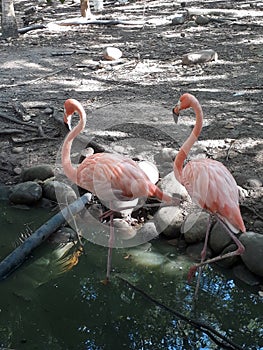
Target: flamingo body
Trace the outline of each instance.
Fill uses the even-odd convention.
[[[175,203],[173,198],[163,193],[156,185],[152,183],[148,177],[138,164],[131,159],[117,154],[103,153],[92,154],[86,157],[78,167],[73,167],[71,160],[71,149],[74,139],[84,130],[86,123],[86,113],[80,102],[74,99],[67,99],[64,105],[65,108],[64,121],[71,131],[67,135],[62,146],[62,163],[63,169],[66,175],[72,182],[96,195],[100,200],[109,204],[110,211],[115,210],[119,210],[120,201],[128,201],[133,208],[137,199],[141,197],[150,197],[154,196],[160,200],[171,204]],[[107,267],[107,273],[105,283],[109,280],[111,263],[112,249],[114,241],[113,215],[111,212],[110,219],[110,230],[109,245]],[[76,111],[79,116],[79,123],[71,130],[71,120],[72,116]]]
[[[168,195],[164,194],[157,186],[152,183],[144,172],[140,168],[136,162],[130,159],[117,154],[103,153],[97,153],[86,158],[77,168],[77,184],[91,192],[96,194],[102,199],[108,201],[116,199],[123,200],[130,200],[141,197],[155,197],[161,200],[165,200],[169,202],[171,199]]]
[[[245,232],[246,230],[239,209],[239,199],[238,188],[235,180],[226,167],[221,163],[217,161],[209,159],[196,159],[186,164],[182,171],[181,182],[186,188],[193,201],[201,207],[213,214],[217,214],[229,227],[234,232],[240,231]]]
[[[193,145],[197,140],[201,132],[203,123],[203,113],[202,108],[198,100],[191,94],[185,93],[180,98],[178,103],[173,110],[175,120],[177,120],[180,111],[189,108],[193,108],[196,116],[196,123],[191,133],[180,149],[174,161],[174,173],[177,180],[185,186],[193,201],[199,205],[203,209],[207,210],[210,214],[215,216],[224,226],[227,232],[237,245],[237,250],[209,259],[205,261],[208,239],[210,230],[211,220],[210,218],[207,227],[204,246],[201,255],[201,262],[191,268],[188,275],[188,279],[190,280],[198,267],[230,257],[242,254],[245,248],[234,234],[240,231],[245,232],[246,230],[240,211],[238,200],[238,188],[236,182],[231,174],[225,166],[217,161],[209,159],[199,159],[191,161],[184,167],[184,162]]]

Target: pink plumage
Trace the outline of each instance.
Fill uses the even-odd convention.
[[[209,221],[207,228],[204,247],[201,253],[201,262],[190,269],[189,274],[189,280],[197,268],[209,263],[215,262],[222,259],[242,254],[245,248],[234,234],[240,231],[245,232],[246,230],[240,211],[238,189],[236,182],[231,174],[223,164],[217,161],[209,159],[199,159],[188,162],[184,168],[184,162],[193,145],[197,140],[202,130],[203,118],[203,113],[202,108],[198,100],[191,94],[185,93],[180,98],[178,103],[173,110],[176,121],[180,111],[189,108],[193,108],[196,116],[196,122],[193,130],[179,151],[174,162],[174,173],[177,180],[185,186],[193,201],[203,209],[216,217],[224,223],[226,231],[234,241],[238,247],[235,251],[224,254],[205,261],[207,245],[211,221]]]

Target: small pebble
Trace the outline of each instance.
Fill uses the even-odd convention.
[[[13,170],[14,174],[19,175],[22,173],[22,169],[19,167],[15,167]]]
[[[12,152],[16,154],[22,153],[24,151],[24,147],[20,146],[16,147],[13,147]]]
[[[103,53],[104,59],[109,60],[117,60],[121,58],[122,56],[122,51],[117,48],[113,47],[109,47],[105,48],[105,49]]]

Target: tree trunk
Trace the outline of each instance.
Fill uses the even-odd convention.
[[[2,38],[7,38],[11,37],[15,38],[18,37],[18,32],[17,25],[14,8],[13,1],[14,0],[2,0]]]
[[[89,0],[81,0],[81,16],[85,18],[89,18],[91,14],[90,9],[90,7]]]

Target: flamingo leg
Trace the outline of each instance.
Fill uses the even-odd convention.
[[[237,246],[238,247],[235,251],[224,254],[201,262],[191,267],[188,274],[188,280],[191,280],[194,274],[198,268],[207,264],[213,263],[221,260],[227,258],[232,257],[237,255],[241,255],[245,252],[245,248],[235,235],[222,220],[222,219],[217,216],[216,215],[216,219],[222,224],[226,231],[233,240]]]
[[[106,284],[109,282],[110,278],[111,267],[112,255],[112,250],[115,238],[114,232],[113,219],[113,211],[110,216],[110,231],[109,244],[108,251],[107,264],[107,268],[105,284]]]
[[[205,239],[203,248],[201,252],[201,262],[202,264],[205,260],[207,251],[207,247],[210,230],[212,222],[212,219],[210,214],[209,216],[207,226]],[[197,298],[197,296],[200,284],[202,272],[202,267],[201,265],[198,269],[198,277],[195,290],[195,298]]]

